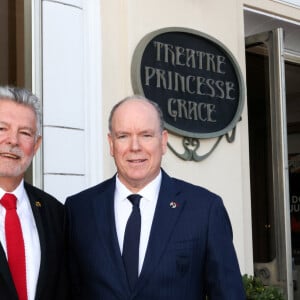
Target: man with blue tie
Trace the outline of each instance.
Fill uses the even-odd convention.
[[[162,158],[167,149],[168,134],[164,127],[162,113],[156,104],[141,96],[131,96],[114,105],[110,115],[108,140],[111,154],[117,167],[117,175],[95,186],[70,197],[66,201],[68,228],[69,261],[73,295],[72,299],[101,300],[202,300],[208,299],[219,300],[241,300],[245,298],[240,271],[232,240],[232,232],[229,219],[220,197],[201,187],[170,177],[161,167]]]

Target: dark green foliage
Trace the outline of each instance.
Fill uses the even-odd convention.
[[[252,276],[246,274],[244,275],[243,276],[243,282],[246,293],[246,299],[249,300],[284,300],[284,298],[282,292],[278,287],[272,286],[265,286],[261,280],[258,277]]]

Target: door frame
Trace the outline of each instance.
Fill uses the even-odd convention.
[[[271,129],[273,176],[272,181],[274,196],[273,209],[276,222],[274,222],[275,240],[275,257],[276,283],[284,289],[287,300],[293,300],[293,294],[292,258],[291,245],[290,212],[289,201],[288,159],[287,140],[286,100],[285,79],[284,38],[284,32],[282,28],[278,28],[271,31],[265,32],[250,36],[245,39],[246,49],[256,45],[264,45],[267,50],[267,54],[269,58],[269,73]]]

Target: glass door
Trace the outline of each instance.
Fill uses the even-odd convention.
[[[285,53],[286,92],[287,114],[288,149],[289,165],[289,178],[290,200],[291,231],[292,249],[293,270],[294,288],[294,300],[300,300],[300,55],[295,55],[296,52],[292,53]]]
[[[256,275],[263,279],[265,284],[278,286],[282,288],[288,300],[293,300],[293,280],[291,246],[288,166],[286,101],[285,70],[283,31],[281,28],[252,36],[246,38],[247,99],[248,107],[249,133],[250,170],[251,188],[252,216],[253,242],[254,270]]]

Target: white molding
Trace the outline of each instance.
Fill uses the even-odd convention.
[[[85,126],[86,130],[86,153],[85,157],[86,161],[86,184],[89,186],[96,184],[103,180],[103,140],[105,140],[105,131],[102,127],[102,107],[103,103],[102,98],[102,48],[101,27],[100,0],[90,0],[88,1],[83,1],[83,10],[84,14],[83,18],[84,34],[84,75],[85,81],[84,86],[85,112],[86,113],[85,118],[86,122]]]
[[[296,8],[300,8],[300,0],[275,0],[273,1],[278,2],[282,4],[283,4]]]
[[[43,95],[42,88],[42,2],[38,0],[33,0],[31,8],[32,21],[31,25],[32,31],[32,92],[38,96],[41,100],[41,104],[43,107],[43,103],[42,96]],[[43,142],[40,148],[33,159],[32,164],[33,184],[37,187],[43,189],[44,182],[43,179]]]
[[[299,26],[300,24],[300,22],[295,20],[287,19],[289,18],[279,16],[275,14],[262,11],[258,9],[251,8],[247,6],[244,6],[244,11],[248,11],[251,12],[265,16],[270,17],[274,19],[282,21]],[[277,2],[279,2],[278,0]]]

